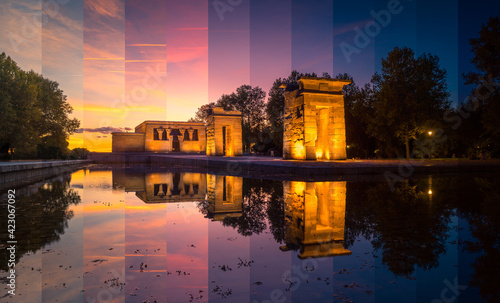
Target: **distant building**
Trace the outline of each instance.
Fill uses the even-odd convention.
[[[221,108],[215,108],[210,111],[207,124],[200,122],[151,121],[145,121],[135,127],[135,133],[112,133],[112,152],[145,152],[168,153],[173,152],[196,153],[205,153],[210,156],[237,156],[242,155],[242,141],[241,112],[237,111],[225,111]]]

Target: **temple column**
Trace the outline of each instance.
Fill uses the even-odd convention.
[[[184,135],[186,130],[182,128],[180,128],[179,131],[180,135],[178,136],[179,144],[180,148],[179,148],[181,152],[185,151],[183,149]]]

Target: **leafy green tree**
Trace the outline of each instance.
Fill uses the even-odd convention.
[[[476,145],[485,149],[489,146],[489,150],[497,154],[500,152],[500,119],[497,118],[500,114],[500,95],[499,91],[500,75],[500,17],[490,17],[487,24],[483,25],[479,33],[479,37],[470,39],[470,43],[474,57],[472,61],[478,71],[468,73],[464,75],[466,84],[475,86],[466,105],[481,117],[481,125],[484,130],[477,139]]]
[[[245,151],[250,151],[251,146],[258,144],[262,137],[262,132],[266,126],[265,115],[264,111],[265,105],[265,99],[266,93],[259,87],[253,87],[249,85],[242,85],[235,90],[237,91],[228,95],[224,94],[216,101],[202,106],[196,112],[195,117],[190,119],[189,121],[198,121],[207,123],[208,114],[208,110],[217,107],[221,107],[225,110],[236,110],[242,112],[242,125],[243,147]]]
[[[424,54],[416,58],[413,50],[406,47],[402,48],[396,47],[382,61],[382,69],[380,73],[375,73],[371,81],[374,89],[374,98],[369,101],[372,113],[368,122],[368,132],[377,139],[381,146],[394,146],[399,142],[403,142],[406,148],[406,157],[410,158],[410,141],[419,135],[433,128],[443,119],[443,114],[449,107],[449,94],[446,83],[446,71],[439,66],[439,57],[428,54]],[[394,151],[388,151],[388,155],[398,153]]]
[[[47,79],[32,71],[26,72],[20,69],[14,61],[3,52],[0,57],[0,153],[5,154],[13,151],[16,157],[46,157],[50,158],[61,157],[67,152],[67,138],[81,125],[76,118],[72,119],[67,116],[72,113],[72,107],[66,102],[66,97],[57,82]]]
[[[253,87],[249,85],[242,85],[236,89],[236,91],[229,95],[222,95],[216,103],[217,105],[222,107],[226,110],[239,110],[242,114],[242,125],[243,147],[245,151],[250,151],[251,146],[259,142],[259,137],[265,126],[265,117],[264,113],[266,93],[259,87]]]

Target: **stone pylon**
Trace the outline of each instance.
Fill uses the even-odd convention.
[[[299,78],[299,89],[293,90],[286,85],[282,86],[285,90],[285,103],[283,149],[283,159],[311,160],[339,160],[346,159],[346,148],[345,117],[343,87],[352,82],[348,80],[342,80],[326,78],[303,77]]]

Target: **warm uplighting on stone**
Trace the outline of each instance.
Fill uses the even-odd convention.
[[[205,133],[205,126],[203,122],[181,122],[159,121],[145,121],[135,127],[135,133],[112,133],[112,151],[115,152],[177,152],[200,153],[204,152],[206,144]]]
[[[286,226],[286,234],[285,241],[287,245],[280,249],[287,250],[291,247],[300,246],[299,258],[319,257],[350,254],[351,252],[343,248],[345,221],[346,187],[346,182],[312,182],[284,181],[284,194]]]
[[[205,153],[209,156],[238,156],[242,155],[242,128],[241,123],[242,119],[241,112],[237,111],[225,111],[221,108],[215,108],[210,111],[206,127],[204,122],[181,122],[159,121],[145,121],[137,126],[134,133],[116,132],[112,133],[112,152],[144,152],[167,153],[173,152],[192,153]]]
[[[208,212],[212,214],[214,221],[219,221],[228,216],[234,217],[238,217],[242,215],[242,210],[243,196],[242,194],[243,178],[231,176],[207,175],[207,190],[208,196],[207,200],[209,204]]]
[[[207,123],[207,141],[206,154],[209,156],[238,156],[242,155],[242,128],[241,123],[242,119],[241,112],[237,111],[225,111],[221,108],[217,107],[212,109],[209,115]]]
[[[207,183],[205,174],[191,173],[158,172],[152,173],[127,173],[123,170],[118,169],[113,172],[113,187],[121,187],[127,192],[136,192],[136,196],[146,203],[164,203],[202,201],[205,199],[205,195],[207,191],[206,186]]]
[[[299,81],[299,89],[293,91],[285,90],[285,109],[283,159],[314,160],[346,159],[346,146],[344,100],[342,88],[352,81],[324,78],[302,77]]]

